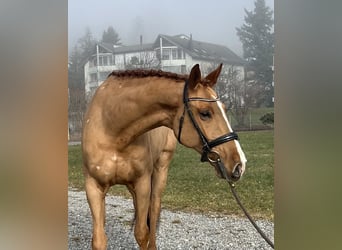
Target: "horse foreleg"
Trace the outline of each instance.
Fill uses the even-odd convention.
[[[141,250],[147,249],[148,242],[149,238],[149,229],[147,223],[148,212],[150,203],[151,181],[151,176],[146,176],[139,179],[134,185],[134,190],[136,202],[135,212],[136,216],[136,221],[134,233],[136,239],[139,246]]]
[[[156,249],[156,241],[157,227],[160,215],[161,207],[161,197],[166,185],[167,181],[167,177],[169,164],[171,160],[173,153],[164,151],[160,156],[159,160],[154,168],[152,179],[152,191],[150,209],[150,229],[149,244],[148,249]]]
[[[96,180],[89,176],[85,180],[85,187],[87,198],[92,215],[93,223],[93,227],[92,250],[105,250],[107,245],[107,238],[105,234],[105,228],[104,230],[105,222],[105,196],[108,188],[104,188],[99,185]]]
[[[136,213],[137,209],[136,200],[136,196],[134,190],[134,186],[130,184],[127,184],[126,186],[131,194],[133,199],[134,211],[134,217],[131,224],[131,229],[132,231],[136,220]]]

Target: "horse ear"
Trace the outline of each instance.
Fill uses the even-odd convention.
[[[201,79],[201,74],[199,66],[199,64],[195,64],[191,70],[189,77],[188,82],[189,85],[188,85],[190,89],[194,89],[200,81]]]
[[[211,87],[215,85],[220,74],[222,69],[223,64],[221,63],[216,70],[213,71],[205,77],[206,82],[208,82],[208,83]]]

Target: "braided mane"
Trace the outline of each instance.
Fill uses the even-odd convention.
[[[150,77],[162,77],[172,79],[179,81],[186,81],[189,77],[189,75],[185,74],[179,74],[160,70],[150,69],[135,69],[131,70],[115,70],[110,73],[107,78],[112,77],[110,76],[119,77],[126,77],[133,78],[133,77],[137,78]],[[200,83],[204,84],[204,85],[208,84],[208,80],[204,79],[201,79]]]
[[[182,75],[170,72],[166,72],[161,70],[149,69],[150,70],[142,69],[135,69],[133,70],[124,70],[114,71],[109,74],[108,77],[112,76],[119,77],[159,77],[170,78],[176,80],[182,80],[184,81],[188,79],[188,75]]]

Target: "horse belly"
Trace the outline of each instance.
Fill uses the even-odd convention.
[[[150,137],[150,146],[149,144],[151,154],[153,157],[154,164],[159,158],[161,153],[166,151],[170,152],[174,152],[174,151],[176,147],[177,141],[174,135],[172,130],[166,127],[159,127],[157,128],[152,130],[148,132]]]

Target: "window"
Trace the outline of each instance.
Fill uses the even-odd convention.
[[[156,57],[159,59],[161,59],[160,49],[156,49]]]
[[[139,60],[137,56],[133,56],[132,58],[131,56],[130,63],[130,64],[134,65],[138,65],[139,64]]]
[[[94,73],[90,74],[90,82],[96,82],[97,80],[97,73]]]
[[[207,54],[207,51],[203,49],[200,49],[200,50],[203,54]]]
[[[177,54],[177,49],[172,49],[172,59],[174,60],[178,59]]]
[[[181,65],[181,73],[184,74],[186,73],[186,65]]]
[[[162,68],[164,69],[164,70],[169,72],[178,73],[179,73],[179,66],[166,66]]]
[[[92,61],[92,66],[97,66],[97,61],[96,56]]]
[[[106,72],[108,71],[104,72],[100,72],[100,76],[98,77],[100,77],[100,81],[102,81],[106,79],[107,79],[107,78],[110,73],[111,72]]]
[[[163,49],[162,52],[162,60],[169,60],[170,58],[170,49]]]
[[[113,55],[100,55],[99,57],[99,61],[98,65],[101,66],[106,66],[113,65]],[[96,59],[94,59],[94,65],[97,66],[96,61]]]
[[[98,86],[94,87],[90,87],[90,93],[94,93],[96,91],[97,87]]]
[[[183,50],[179,48],[178,47],[177,53],[178,51],[178,57],[176,58],[180,59],[183,59],[184,58],[183,55]]]

